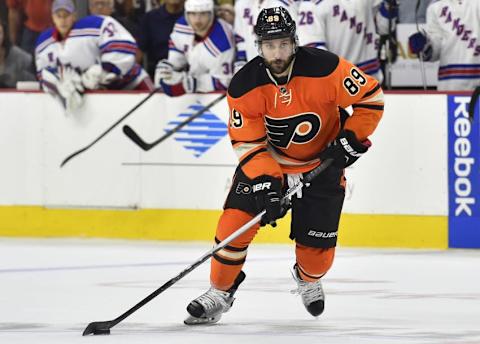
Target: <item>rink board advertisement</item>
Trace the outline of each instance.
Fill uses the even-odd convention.
[[[172,98],[159,94],[150,99],[89,149],[74,158],[61,168],[60,164],[67,156],[91,143],[147,95],[140,93],[117,94],[105,92],[86,95],[83,107],[77,113],[65,115],[60,106],[48,95],[40,93],[0,93],[0,154],[2,161],[0,172],[0,236],[67,236],[177,240],[211,240],[237,163],[228,135],[229,110],[225,99],[209,109],[199,118],[148,151],[143,150],[123,133],[126,124],[145,142],[152,143],[221,95],[188,95]],[[446,248],[448,236],[447,141],[447,100],[444,94],[386,94],[385,115],[371,138],[373,145],[366,155],[346,171],[347,187],[339,238],[340,244],[348,246]],[[288,242],[288,221],[283,220],[275,231],[268,229],[260,231],[266,242]],[[408,141],[398,135],[408,133]]]
[[[449,247],[456,248],[480,248],[480,154],[479,105],[476,104],[473,124],[469,122],[468,110],[471,97],[463,96],[456,96],[450,95],[448,99],[448,115],[449,149],[448,154],[449,176]]]

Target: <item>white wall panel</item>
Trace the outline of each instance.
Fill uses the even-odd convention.
[[[90,143],[146,95],[133,93],[123,94],[98,93],[87,95],[84,107],[75,115],[65,116],[60,106],[49,95],[38,93],[0,93],[0,205],[40,205],[66,207],[78,207],[219,209],[222,205],[237,162],[227,135],[218,136],[218,142],[211,143],[207,150],[195,155],[195,150],[185,148],[189,143],[178,139],[204,137],[192,133],[205,127],[188,128],[190,132],[175,135],[149,151],[144,152],[122,133],[122,125],[129,124],[146,142],[151,142],[163,135],[170,122],[183,120],[178,114],[188,115],[195,112],[199,104],[206,104],[220,95],[192,95],[176,98],[156,95],[90,149],[60,169],[59,165],[66,156]],[[447,158],[446,95],[388,94],[386,98],[385,114],[376,133],[372,136],[373,148],[356,164],[347,170],[348,189],[345,211],[349,213],[447,215]],[[209,110],[210,123],[226,127],[228,115],[226,100]]]

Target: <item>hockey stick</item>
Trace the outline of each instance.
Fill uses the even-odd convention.
[[[470,122],[473,123],[474,119],[475,108],[477,103],[480,96],[480,86],[479,86],[473,91],[469,105],[468,111],[469,117]]]
[[[244,233],[261,220],[262,216],[266,214],[266,210],[264,210],[257,215],[238,229],[192,264],[153,292],[130,309],[113,320],[107,321],[91,322],[86,328],[83,333],[83,337],[90,334],[97,335],[106,335],[110,334],[110,329],[132,314],[170,287],[211,257],[217,252],[226,246],[232,241]],[[285,195],[281,200],[284,201],[292,196],[306,184],[310,182],[327,168],[333,161],[333,159],[327,159],[305,176],[302,181],[288,189]]]
[[[199,117],[204,113],[223,99],[227,94],[222,94],[221,96],[215,99],[211,102],[188,118],[177,126],[162,136],[158,139],[150,143],[145,142],[130,126],[126,125],[123,126],[123,130],[124,134],[132,140],[136,144],[145,151],[148,151],[157,145],[162,142],[175,133],[194,120]]]
[[[425,69],[422,52],[419,52],[419,54],[417,54],[420,64],[422,79],[423,86],[424,90],[428,90],[427,89],[426,72]],[[417,31],[420,33],[420,30],[418,20],[418,14],[420,6],[421,0],[417,0],[417,2],[415,12],[415,19]]]
[[[160,87],[150,92],[151,93],[147,96],[130,110],[123,116],[113,124],[91,143],[83,148],[73,153],[64,159],[59,168],[61,168],[69,161],[73,158],[86,151],[106,135],[112,130],[121,122],[130,115],[161,89]]]

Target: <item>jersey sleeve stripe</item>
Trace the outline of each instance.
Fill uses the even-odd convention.
[[[363,99],[367,98],[376,93],[378,89],[380,89],[381,85],[377,83],[375,87],[371,90],[365,93],[363,97],[362,97]]]
[[[358,108],[363,108],[375,110],[384,110],[384,106],[382,105],[363,104],[353,104],[352,107],[353,109]]]
[[[357,102],[358,104],[371,103],[379,103],[383,104],[384,102],[384,95],[382,91],[380,91],[375,94],[374,95],[362,100]]]
[[[99,47],[101,50],[106,48],[111,45],[124,45],[129,46],[136,47],[136,43],[133,42],[128,40],[111,40],[113,41],[109,41]]]
[[[285,154],[280,154],[280,153],[273,149],[269,149],[269,151],[271,155],[274,159],[276,161],[280,164],[284,166],[302,167],[306,166],[310,166],[315,167],[314,164],[319,164],[317,163],[321,160],[319,158],[311,159],[313,160],[303,161],[299,160],[283,155]]]
[[[240,161],[239,166],[241,167],[245,165],[246,164],[257,155],[264,152],[267,152],[267,149],[264,147],[250,153],[242,159]]]
[[[236,154],[239,159],[240,160],[244,160],[245,156],[247,156],[250,154],[257,152],[258,150],[265,149],[265,143],[256,143],[258,144],[252,143],[240,143],[242,144],[238,144],[233,147]]]
[[[267,136],[263,136],[263,137],[257,139],[246,141],[238,141],[232,140],[231,143],[233,145],[241,143],[261,143],[266,141],[267,140]]]

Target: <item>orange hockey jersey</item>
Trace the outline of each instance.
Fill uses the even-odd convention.
[[[375,129],[383,113],[383,93],[380,86],[376,80],[362,72],[358,67],[330,52],[313,48],[301,47],[297,51],[290,77],[282,86],[267,70],[261,57],[254,58],[236,74],[230,84],[227,97],[230,110],[229,132],[233,147],[239,159],[243,171],[250,179],[265,174],[280,178],[285,173],[297,173],[309,171],[320,163],[318,155],[338,135],[341,125],[338,107],[353,106],[353,114],[346,121],[344,127],[354,132],[360,141],[366,139]]]

